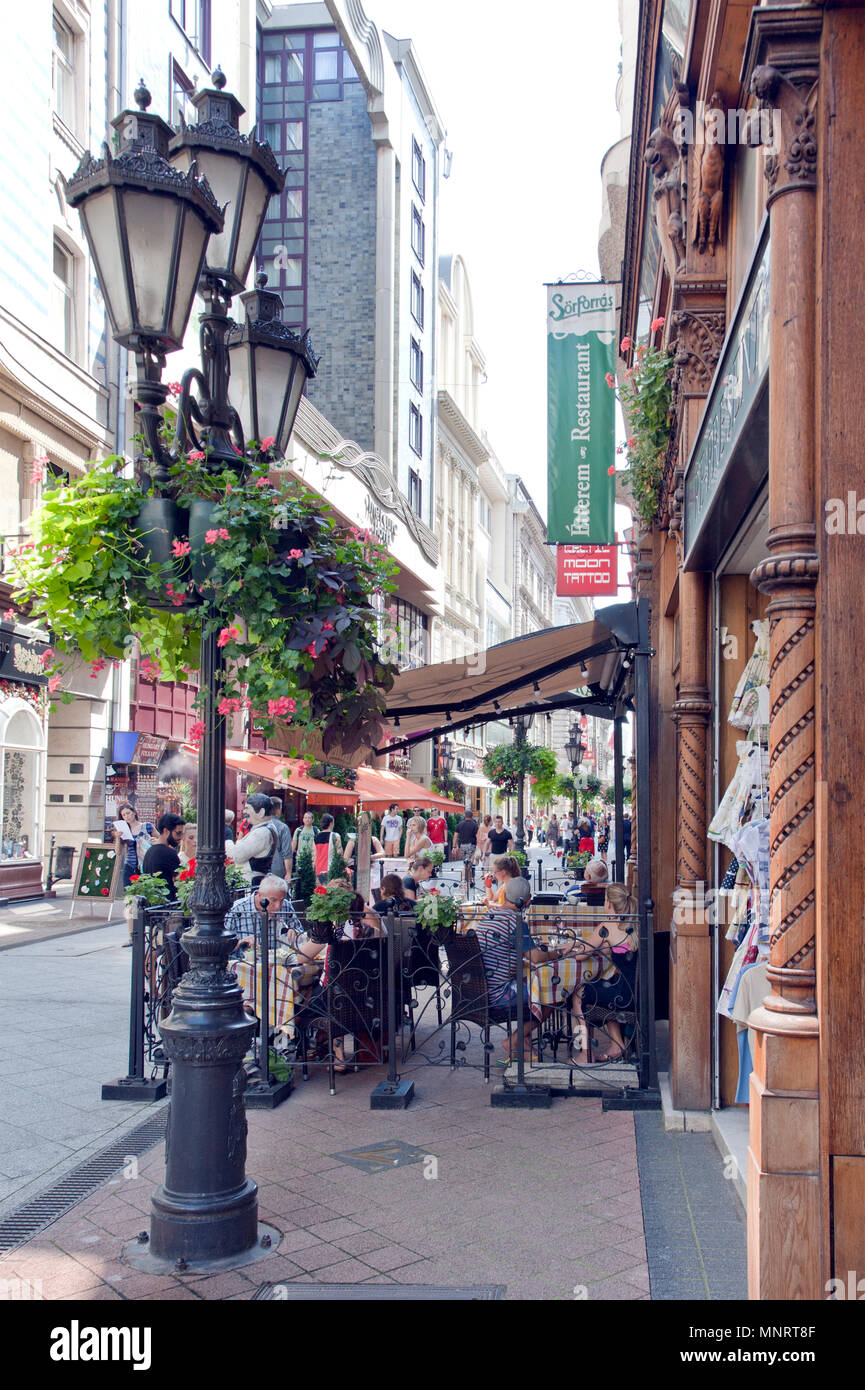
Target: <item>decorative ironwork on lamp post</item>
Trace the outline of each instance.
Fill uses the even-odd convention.
[[[577,780],[578,770],[582,762],[586,747],[583,741],[581,728],[576,722],[569,731],[568,741],[564,744],[564,753],[570,764],[574,783],[573,796],[573,816],[576,825],[578,813],[578,795]]]
[[[516,851],[520,854],[525,853],[524,806],[525,780],[525,772],[521,770],[518,775],[517,794],[517,826],[514,841]],[[527,745],[527,736],[534,717],[530,714],[515,715],[512,721],[515,732],[515,746],[520,756]]]
[[[147,109],[152,98],[142,82],[134,94],[139,111],[125,111],[113,121],[119,153],[104,145],[102,160],[87,153],[66,188],[68,202],[79,210],[115,339],[135,353],[140,427],[148,448],[141,465],[158,497],[171,500],[177,485],[173,473],[191,449],[200,450],[214,475],[233,468],[241,479],[254,461],[246,453],[246,439],[272,435],[284,449],[290,435],[304,385],[319,363],[309,343],[279,322],[280,297],[262,288],[242,297],[248,321],[239,327],[228,317],[232,298],[244,288],[270,197],[281,190],[285,180],[268,146],[238,131],[242,109],[217,68],[212,86],[194,98],[200,121],[177,132]],[[230,901],[224,874],[224,803],[225,721],[215,706],[224,664],[216,635],[203,620],[200,671],[205,731],[200,748],[198,845],[192,928],[181,939],[191,967],[174,994],[172,1011],[159,1027],[172,1068],[172,1096],[167,1136],[165,1177],[152,1202],[150,1254],[162,1262],[224,1262],[249,1257],[259,1242],[257,1185],[246,1176],[245,1072],[242,1064],[256,1026],[244,1013],[241,989],[226,964],[237,939],[223,927]],[[200,330],[201,365],[183,376],[174,442],[167,446],[160,431],[168,389],[162,380],[166,354],[181,349],[197,289],[206,303]],[[228,391],[235,364],[234,403]]]

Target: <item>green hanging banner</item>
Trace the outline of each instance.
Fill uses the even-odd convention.
[[[615,373],[616,310],[614,285],[599,283],[548,285],[547,319],[548,341],[548,540],[550,544],[609,545],[615,543],[615,393],[606,380]]]

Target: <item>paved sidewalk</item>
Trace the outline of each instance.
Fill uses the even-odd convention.
[[[138,1121],[151,1107],[121,1102],[102,1102],[100,1084],[126,1074],[128,1057],[129,992],[132,951],[122,948],[127,936],[125,922],[95,930],[27,944],[4,955],[2,965],[3,988],[0,997],[0,1071],[4,1101],[0,1124],[0,1214],[15,1208]]]
[[[474,1068],[425,1067],[416,1075],[417,1097],[407,1112],[371,1112],[368,1095],[378,1071],[340,1078],[337,1096],[331,1097],[322,1073],[303,1084],[277,1112],[250,1112],[248,1172],[260,1183],[260,1217],[284,1232],[278,1251],[249,1269],[205,1277],[144,1275],[120,1261],[124,1244],[146,1226],[151,1194],[162,1175],[162,1147],[140,1161],[138,1180],[114,1179],[27,1245],[0,1262],[2,1278],[41,1279],[45,1299],[249,1299],[262,1282],[343,1284],[500,1285],[510,1300],[645,1300],[649,1289],[632,1116],[618,1112],[603,1114],[600,1100],[571,1099],[546,1112],[491,1109],[488,1089]],[[344,1163],[336,1154],[389,1140],[406,1142],[435,1159],[369,1173]]]
[[[103,904],[96,905],[96,909],[83,902],[75,903],[73,912],[72,885],[68,882],[61,882],[55,886],[56,897],[23,902],[13,902],[0,910],[0,951],[100,928],[111,922],[124,921],[122,900],[112,902],[109,913]]]

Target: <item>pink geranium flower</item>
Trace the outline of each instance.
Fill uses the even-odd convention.
[[[217,529],[210,529],[205,534],[205,542],[209,545],[215,545],[219,540],[230,540],[230,534],[226,528],[221,528]]]
[[[261,440],[261,446],[263,450],[271,449],[275,444],[275,437],[271,436]]]
[[[49,693],[54,693],[59,687],[61,683],[61,679],[58,675],[48,679],[47,686]]]
[[[622,339],[620,346],[620,351],[624,353],[630,351],[632,344],[632,340],[628,335]]]
[[[663,328],[665,324],[665,317],[660,317],[653,320],[650,327],[650,330],[653,334]]]
[[[263,489],[269,485],[269,479],[263,476],[256,479],[256,488]]]
[[[191,727],[189,731],[189,737],[191,742],[196,743],[200,743],[206,732],[206,726],[202,720],[197,720]]]
[[[202,451],[198,450],[196,451],[190,451],[187,456],[188,460],[192,462],[204,462],[206,459],[206,454]]]
[[[48,647],[43,653],[40,659],[43,665],[44,666],[48,666],[53,659],[55,654],[52,648]]]
[[[302,559],[304,552],[298,549],[292,549],[289,553],[289,558],[296,561]]]
[[[615,379],[613,375],[608,372],[605,376],[606,383],[611,390],[615,387]]]
[[[282,717],[296,712],[296,702],[292,699],[284,696],[268,702],[268,713],[270,717]]]
[[[191,546],[188,541],[183,541],[175,540],[172,544],[172,551],[174,556],[178,558],[184,557],[190,554]]]
[[[217,640],[217,647],[224,648],[229,642],[237,640],[241,637],[241,631],[237,626],[232,625],[222,629]]]

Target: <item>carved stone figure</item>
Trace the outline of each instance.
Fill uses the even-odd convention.
[[[657,226],[664,257],[671,280],[684,262],[685,254],[681,158],[679,149],[669,130],[660,125],[651,133],[644,155],[645,161],[651,170],[655,180],[654,194]]]
[[[694,241],[699,253],[713,255],[722,234],[724,156],[723,149],[724,113],[719,93],[714,93],[705,120],[705,140],[700,159],[696,208],[696,228]]]

